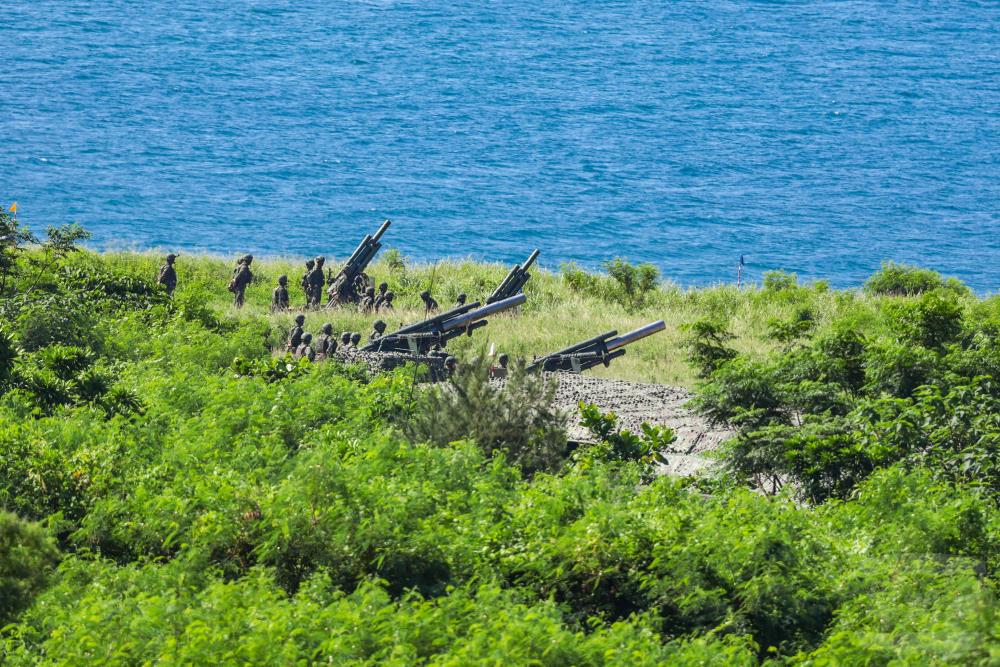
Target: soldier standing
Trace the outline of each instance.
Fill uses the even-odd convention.
[[[245,255],[238,263],[228,289],[234,293],[234,304],[237,308],[241,308],[244,303],[245,288],[250,284],[253,277],[250,267],[253,259],[253,255]]]
[[[393,292],[387,292],[381,304],[379,305],[378,310],[381,312],[392,312],[394,309],[392,302],[395,296]]]
[[[271,307],[271,312],[287,311],[289,308],[289,296],[287,286],[287,275],[281,275],[278,279],[278,284],[273,291]]]
[[[309,306],[318,308],[322,298],[323,291],[326,281],[323,267],[326,259],[322,256],[315,257],[315,266],[307,275],[309,287]]]
[[[381,320],[376,320],[373,325],[373,330],[369,337],[369,342],[374,342],[382,338],[384,334],[387,327],[386,323]]]
[[[177,279],[176,271],[174,267],[174,262],[177,256],[173,253],[166,255],[165,262],[160,268],[158,276],[157,283],[164,286],[169,297],[176,289]]]
[[[388,285],[385,281],[379,285],[377,294],[375,298],[374,305],[374,311],[377,312],[384,301],[388,289]]]
[[[425,307],[425,315],[431,314],[437,312],[439,306],[437,302],[431,297],[430,292],[425,290],[420,295]]]
[[[328,357],[335,353],[337,348],[337,342],[333,336],[333,328],[331,323],[325,323],[321,330],[321,334],[317,340],[316,346],[318,354]]]
[[[305,315],[300,314],[295,317],[295,325],[291,330],[289,334],[289,340],[287,346],[288,350],[295,353],[301,343],[304,333],[304,327]]]
[[[363,313],[369,313],[374,311],[376,297],[374,288],[368,287],[365,292],[365,295],[362,299],[359,305],[359,310]]]
[[[310,333],[305,333],[302,337],[300,345],[296,348],[295,355],[296,357],[301,358],[305,357],[311,362],[315,361],[316,354],[311,346],[312,336]]]
[[[309,281],[309,277],[315,265],[314,261],[310,259],[306,261],[305,265],[306,267],[306,271],[301,278],[300,283],[306,299],[306,306],[308,307],[311,299],[311,295]]]

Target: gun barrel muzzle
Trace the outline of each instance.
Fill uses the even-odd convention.
[[[387,230],[391,224],[391,220],[386,219],[382,224],[376,233],[372,238],[376,242],[380,241],[381,238]]]
[[[613,351],[631,344],[639,340],[659,332],[665,330],[665,324],[663,320],[659,320],[617,337],[607,342],[607,347],[608,351]]]
[[[522,272],[528,270],[533,264],[541,252],[536,248],[531,254],[527,260],[520,267]]]
[[[441,325],[441,330],[446,332],[458,328],[462,328],[496,313],[510,309],[525,303],[527,297],[522,293],[516,295],[481,307],[445,321]]]

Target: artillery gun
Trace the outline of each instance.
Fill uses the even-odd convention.
[[[345,264],[337,276],[332,279],[327,290],[328,300],[326,306],[330,307],[343,304],[360,302],[368,289],[374,287],[373,280],[364,272],[382,245],[380,240],[391,224],[391,220],[385,220],[374,236],[366,235]]]
[[[524,294],[518,294],[485,306],[475,302],[458,307],[415,324],[407,326],[386,335],[361,348],[365,352],[407,353],[425,355],[437,346],[444,347],[448,341],[463,334],[470,335],[475,330],[487,324],[486,317],[504,311],[522,304],[527,300]]]
[[[536,248],[522,265],[516,264],[490,296],[485,300],[488,305],[513,296],[522,292],[524,286],[531,277],[528,270],[537,258],[540,251]]]
[[[625,347],[639,340],[664,330],[665,322],[659,320],[618,337],[618,331],[612,331],[536,359],[527,367],[527,371],[566,371],[578,373],[602,364],[607,367],[613,359],[623,356],[626,352]]]

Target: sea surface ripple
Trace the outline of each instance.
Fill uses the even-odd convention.
[[[566,0],[559,2],[442,0],[321,2],[317,0],[5,0],[0,9],[0,197],[18,201],[22,219],[34,228],[76,220],[94,231],[94,246],[269,255],[345,254],[385,217],[395,221],[386,242],[412,258],[466,257],[514,262],[539,246],[546,268],[571,260],[591,268],[614,256],[657,263],[667,278],[686,285],[733,281],[741,253],[751,280],[776,267],[843,286],[858,285],[886,259],[918,263],[961,278],[980,291],[996,291],[1000,274],[1000,2],[983,2]]]

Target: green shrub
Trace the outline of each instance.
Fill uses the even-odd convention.
[[[73,300],[67,296],[48,295],[40,296],[36,295],[25,302],[17,314],[12,331],[20,346],[27,351],[33,351],[55,344],[87,348],[99,352],[104,349],[104,337],[99,321],[88,307]]]
[[[14,514],[0,510],[0,626],[12,620],[16,614],[28,606],[31,600],[45,584],[59,554],[41,527],[21,520]]]
[[[688,360],[698,371],[699,377],[708,378],[723,365],[736,357],[736,352],[725,344],[733,338],[723,323],[707,319],[701,319],[689,324],[684,327],[688,334],[684,344],[688,351]]]
[[[588,429],[597,442],[583,447],[575,452],[576,461],[590,462],[594,460],[626,462],[633,462],[641,464],[646,468],[644,478],[651,478],[656,463],[666,463],[662,453],[677,439],[675,433],[669,428],[645,423],[641,424],[641,433],[637,434],[618,428],[618,417],[613,413],[601,413],[597,405],[580,403],[581,425]]]
[[[763,278],[763,288],[765,292],[779,292],[788,290],[792,290],[798,287],[798,280],[796,274],[780,270],[765,272]]]
[[[934,271],[906,264],[898,264],[894,262],[885,262],[882,267],[867,280],[864,287],[867,292],[878,295],[899,296],[913,296],[944,288],[961,295],[968,294],[968,289],[962,283],[954,279],[945,280],[940,274]]]
[[[503,384],[490,383],[489,378],[489,360],[484,357],[473,357],[460,364],[448,383],[421,391],[412,409],[397,418],[397,422],[410,440],[443,446],[467,438],[475,442],[488,458],[498,452],[529,474],[542,470],[556,470],[562,463],[566,452],[565,417],[553,408],[556,385],[554,378],[525,372],[523,363],[512,367],[509,377]]]

